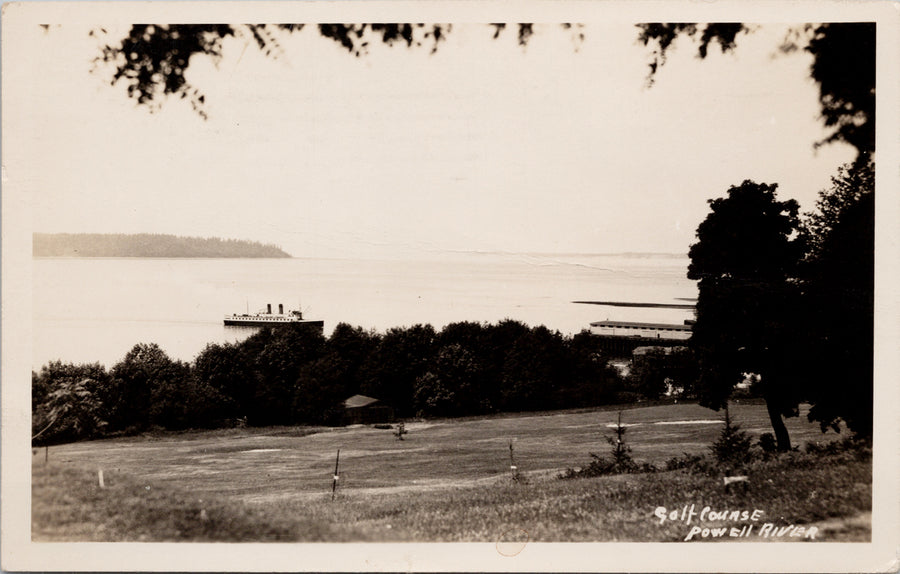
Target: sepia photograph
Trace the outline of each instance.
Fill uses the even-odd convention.
[[[885,2],[809,2],[774,11],[772,4],[359,2],[195,3],[5,2],[2,17],[2,270],[3,570],[458,571],[895,571],[898,540],[897,454],[898,244],[898,14]]]

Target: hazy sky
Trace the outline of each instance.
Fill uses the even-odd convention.
[[[585,40],[576,48],[571,34],[554,25],[538,26],[527,48],[517,46],[513,29],[492,41],[493,28],[475,24],[456,25],[437,51],[375,45],[367,57],[355,58],[311,27],[280,39],[285,52],[277,59],[265,57],[248,36],[226,40],[220,62],[194,57],[188,79],[206,94],[208,121],[201,119],[184,100],[170,99],[154,114],[125,96],[124,86],[109,87],[109,69],[90,70],[101,43],[87,34],[93,26],[65,25],[23,31],[30,59],[22,80],[36,87],[21,104],[24,137],[5,152],[7,176],[23,186],[33,200],[33,230],[45,232],[149,232],[242,238],[275,243],[297,256],[424,255],[437,251],[595,252],[645,251],[686,252],[708,207],[705,202],[746,179],[779,184],[780,198],[795,197],[808,211],[838,165],[853,158],[854,150],[840,143],[813,151],[813,143],[826,135],[818,118],[817,87],[808,77],[809,56],[776,54],[787,27],[768,25],[741,39],[736,53],[723,55],[715,47],[705,62],[696,58],[696,45],[681,38],[650,89],[646,81],[650,50],[636,42],[638,31],[632,24],[584,25]],[[121,37],[126,29],[111,27],[107,42]]]

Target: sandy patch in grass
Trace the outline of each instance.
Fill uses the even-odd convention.
[[[677,425],[700,424],[724,424],[724,420],[713,420],[707,419],[705,420],[690,420],[668,421],[662,421],[651,423],[657,425]]]
[[[403,454],[411,452],[418,452],[428,450],[426,447],[413,447],[411,448],[402,448],[378,450],[365,450],[341,449],[341,459],[361,457],[376,456]]]
[[[404,428],[409,431],[417,431],[435,427],[444,426],[440,423],[418,422],[411,422],[409,423],[404,423]]]

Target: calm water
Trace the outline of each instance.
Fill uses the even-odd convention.
[[[542,256],[482,254],[452,254],[419,261],[387,261],[320,259],[35,259],[33,270],[33,369],[56,359],[73,362],[99,362],[110,367],[121,359],[134,344],[156,342],[173,358],[192,360],[209,342],[231,342],[245,338],[254,330],[222,326],[224,314],[260,310],[268,303],[284,303],[286,309],[301,306],[307,318],[324,319],[326,335],[341,321],[382,331],[394,326],[430,323],[438,329],[450,322],[467,320],[495,322],[509,317],[533,325],[542,324],[567,334],[575,334],[597,319],[680,322],[691,314],[680,310],[615,308],[572,304],[576,299],[675,303],[678,297],[696,297],[696,284],[684,278],[688,259],[587,255]]]

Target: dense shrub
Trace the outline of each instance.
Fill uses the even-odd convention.
[[[617,424],[613,431],[614,435],[603,437],[611,446],[609,458],[593,453],[589,453],[593,460],[586,466],[579,469],[568,468],[558,477],[564,479],[593,477],[598,476],[647,472],[653,472],[657,470],[652,464],[646,463],[638,464],[631,456],[632,449],[626,444],[624,439],[627,429],[621,422],[621,413],[620,411]]]
[[[362,365],[362,393],[379,399],[393,407],[399,416],[411,416],[415,414],[414,403],[414,394],[417,379],[426,373],[433,362],[436,334],[432,325],[415,325],[411,327],[389,329],[369,355]]]
[[[188,366],[178,361],[174,361],[155,343],[148,344],[140,343],[132,348],[123,359],[111,369],[112,382],[107,397],[107,404],[110,415],[110,430],[143,430],[152,425],[164,425],[172,423],[180,417],[173,411],[185,406],[180,392],[189,373]]]
[[[687,470],[706,474],[710,462],[708,458],[703,455],[697,454],[684,453],[683,455],[670,458],[666,463],[665,468],[667,471],[678,470]]]
[[[766,432],[759,436],[758,443],[757,443],[766,457],[770,456],[777,452],[777,444],[774,434]]]
[[[806,442],[804,450],[807,454],[822,455],[838,455],[846,458],[864,461],[870,460],[872,455],[872,450],[870,441],[865,439],[861,439],[855,436],[850,436],[838,441],[830,441],[823,443],[818,443]]]
[[[195,359],[192,366],[192,372],[196,379],[209,387],[209,393],[215,395],[211,399],[208,412],[211,420],[226,421],[245,417],[245,407],[249,402],[249,386],[247,381],[252,380],[253,372],[242,347],[236,343],[222,345],[216,344],[209,344]]]
[[[741,467],[752,460],[753,456],[751,451],[752,441],[748,434],[740,429],[740,425],[732,423],[726,407],[725,416],[725,423],[719,436],[709,448],[716,460],[727,468],[736,469]]]
[[[75,365],[54,361],[43,367],[40,373],[32,373],[32,441],[34,445],[45,445],[91,438],[101,435],[108,425],[108,415],[103,400],[103,395],[110,382],[110,377],[100,364]]]

